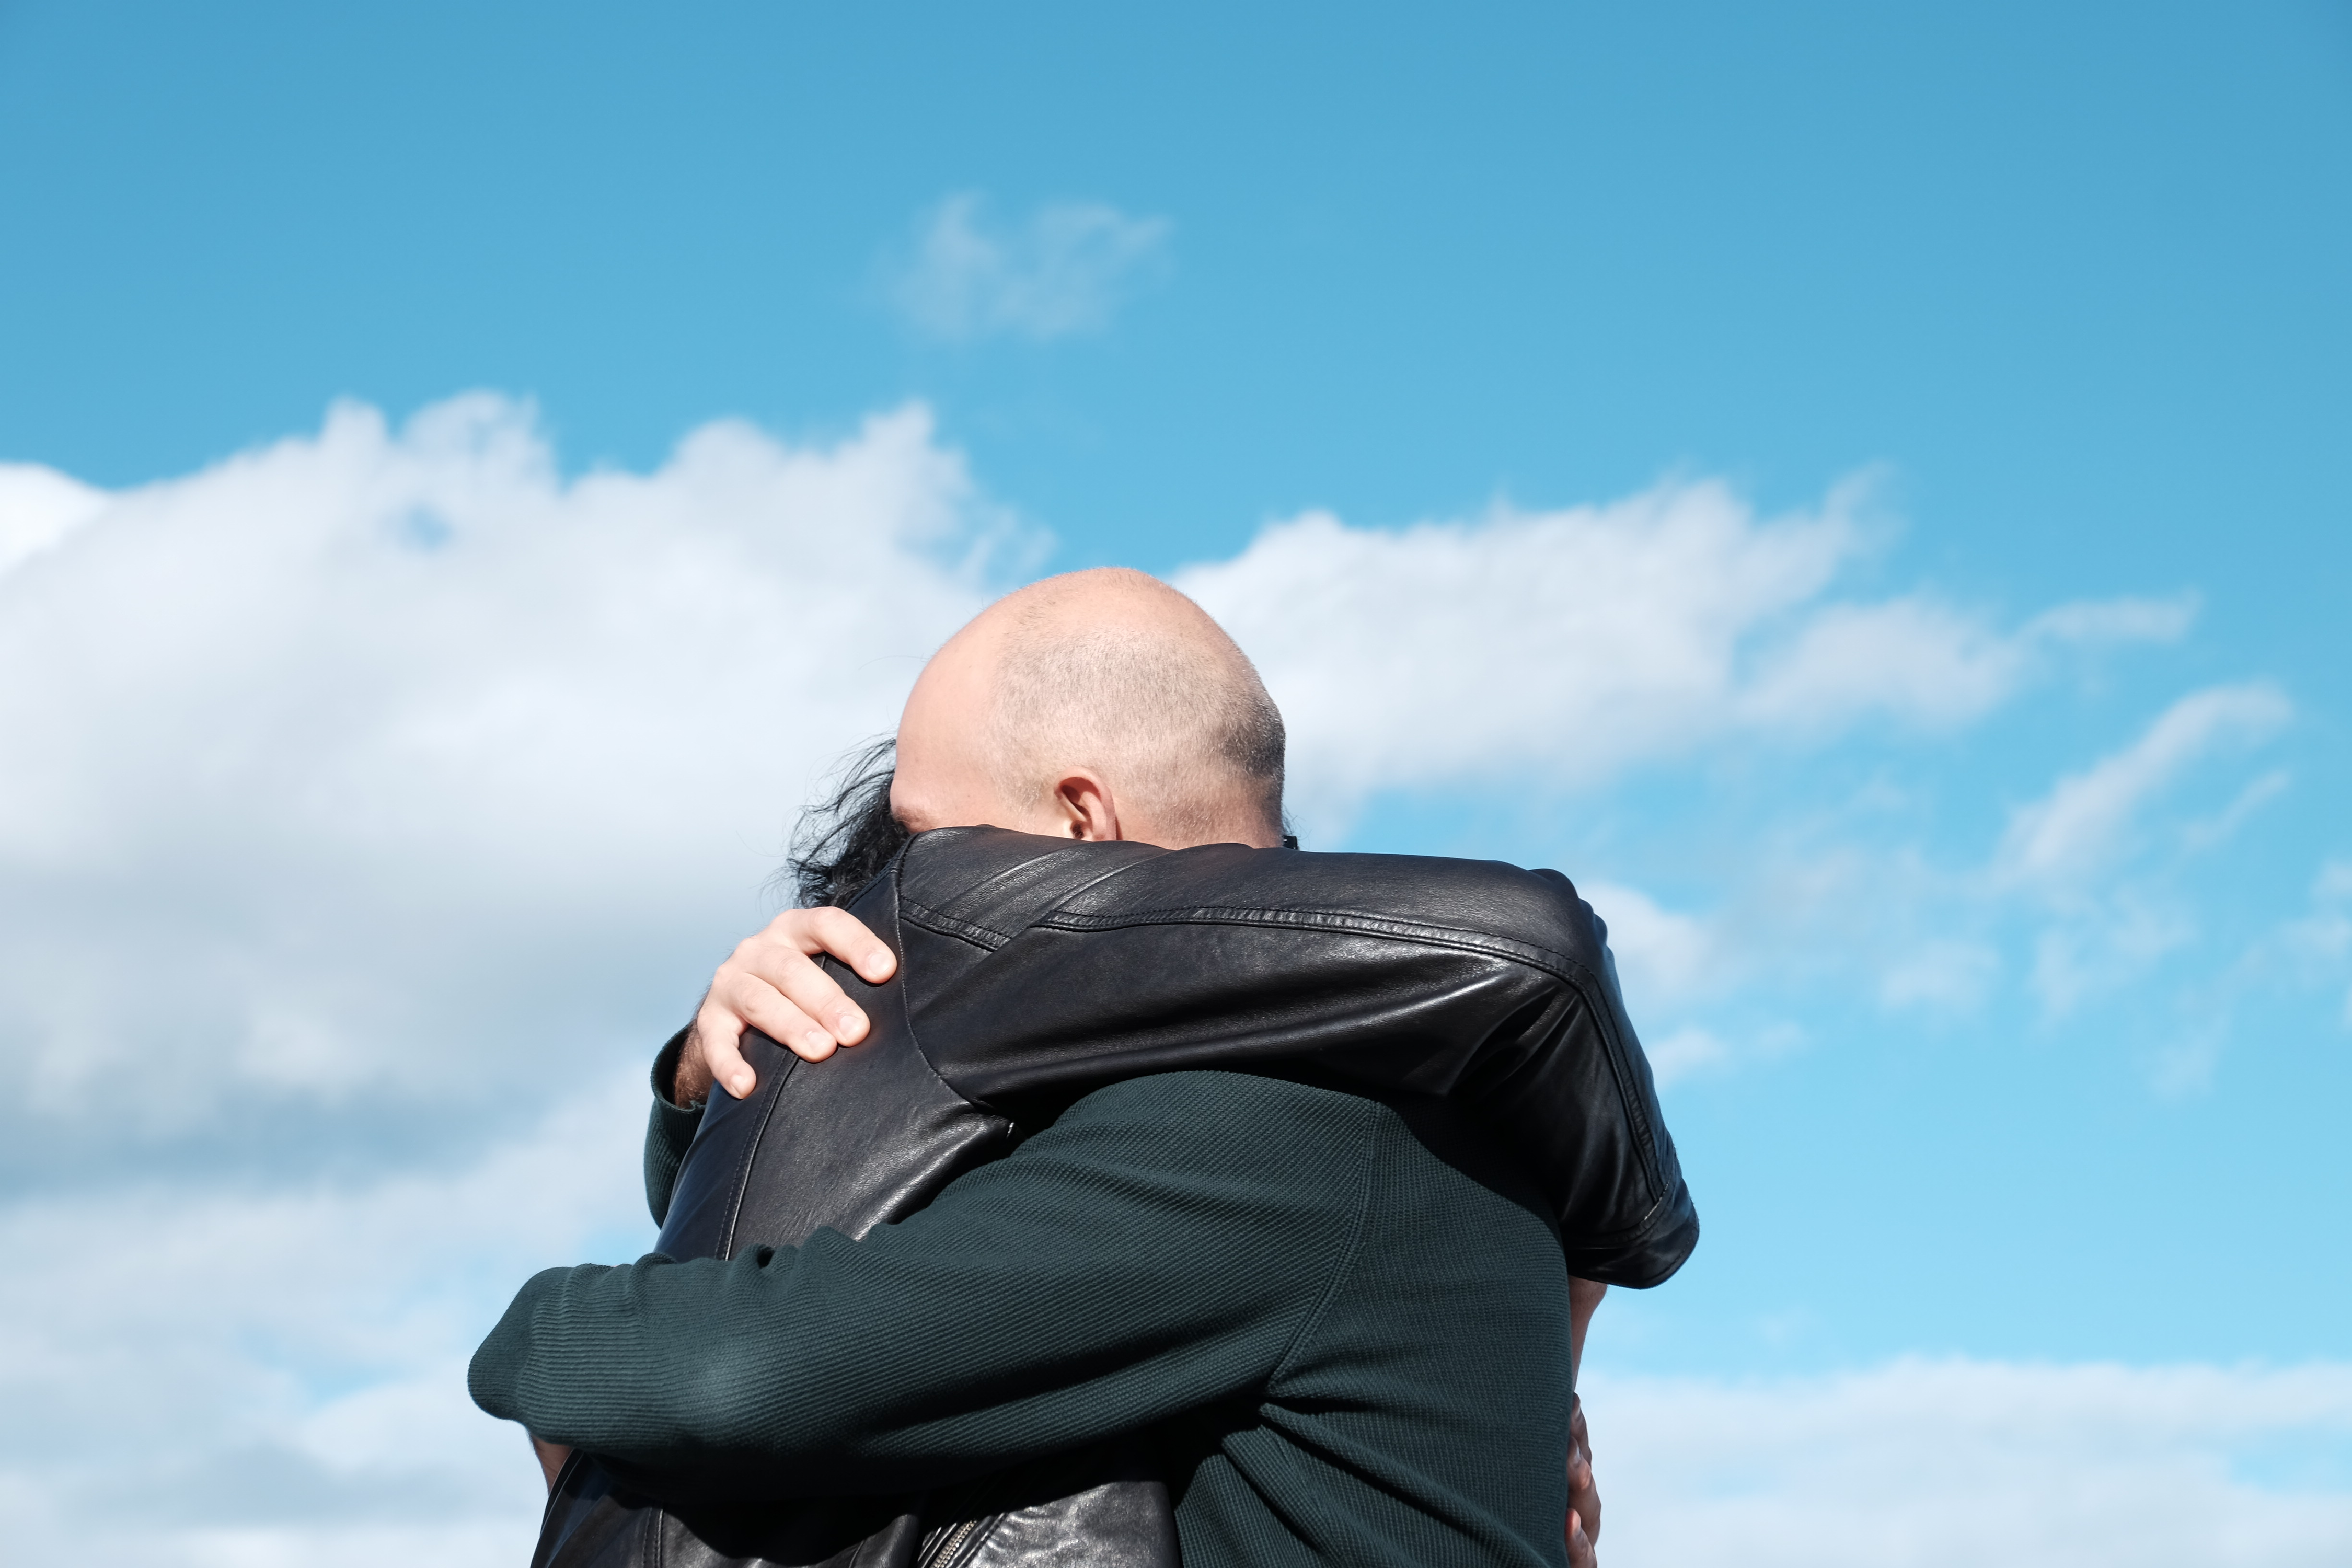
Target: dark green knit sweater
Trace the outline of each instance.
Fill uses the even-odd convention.
[[[729,1491],[775,1496],[911,1491],[1149,1427],[1165,1454],[1187,1568],[1247,1563],[1456,1564],[1561,1563],[1570,1381],[1567,1295],[1559,1245],[1538,1201],[1443,1107],[1395,1107],[1323,1089],[1236,1074],[1185,1071],[1095,1091],[1003,1161],[960,1178],[927,1210],[855,1242],[822,1230],[800,1249],[759,1249],[740,1258],[548,1270],[527,1284],[473,1361],[470,1387],[485,1410],[625,1465],[722,1479]]]

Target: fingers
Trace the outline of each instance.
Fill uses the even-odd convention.
[[[837,1036],[765,979],[721,971],[713,986],[713,995],[736,1021],[735,1035],[738,1046],[743,1026],[755,1027],[806,1061],[818,1061],[831,1055],[838,1042]],[[859,1015],[857,1034],[863,1037],[863,1016]]]
[[[1597,1562],[1597,1554],[1592,1539],[1586,1533],[1581,1518],[1572,1512],[1568,1519],[1567,1554],[1570,1568],[1593,1568]]]
[[[1580,1533],[1590,1542],[1596,1542],[1601,1523],[1601,1503],[1594,1479],[1589,1430],[1580,1398],[1572,1409],[1568,1462],[1568,1479],[1570,1494],[1571,1552],[1575,1536]]]
[[[739,1049],[744,1020],[731,1010],[707,1000],[696,1018],[687,1048],[688,1055],[700,1054],[701,1077],[739,1099],[748,1096],[755,1086],[755,1077]],[[686,1088],[687,1064],[682,1061],[679,1074],[681,1092]],[[677,1103],[689,1103],[682,1092]]]
[[[840,909],[784,910],[761,933],[741,942],[717,972],[698,1016],[688,1054],[698,1048],[709,1079],[740,1099],[756,1088],[756,1076],[740,1051],[744,1030],[755,1027],[806,1061],[823,1061],[839,1046],[855,1046],[870,1033],[870,1021],[838,984],[814,962],[814,955],[831,955],[871,984],[887,980],[897,968],[896,955],[859,921]],[[688,1077],[682,1063],[681,1084]]]
[[[726,994],[750,1022],[807,1058],[808,1052],[801,1048],[801,1037],[812,1029],[825,1037],[821,1055],[829,1054],[834,1044],[856,1045],[869,1033],[869,1020],[834,978],[801,951],[767,944],[750,955],[750,963],[730,978]],[[779,1034],[772,1019],[795,1033]]]
[[[823,952],[841,961],[869,984],[880,984],[896,972],[896,955],[857,919],[841,909],[828,908],[788,911],[771,926],[772,931],[789,922],[814,944],[801,949],[806,952]]]
[[[855,917],[836,908],[787,910],[759,936],[740,946],[730,965],[769,986],[839,1045],[856,1045],[864,1039],[871,1027],[865,1014],[813,958],[821,953],[839,960],[869,984],[877,984],[896,973],[896,956]],[[740,997],[748,1005],[763,1005],[765,999],[745,992]],[[754,1016],[751,1020],[765,1029],[766,1024]]]

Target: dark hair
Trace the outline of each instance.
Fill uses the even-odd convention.
[[[886,736],[848,755],[835,768],[830,780],[832,797],[806,808],[794,830],[785,867],[775,880],[790,885],[801,908],[846,904],[880,873],[913,835],[891,815],[890,793],[895,773],[895,736]]]

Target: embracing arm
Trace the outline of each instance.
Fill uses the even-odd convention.
[[[643,1156],[648,1206],[656,1224],[664,1223],[675,1178],[701,1121],[701,1111],[715,1084],[740,1098],[751,1093],[755,1079],[740,1050],[745,1032],[757,1028],[808,1061],[822,1061],[838,1047],[855,1047],[870,1033],[870,1020],[818,962],[829,956],[874,984],[896,973],[897,955],[858,919],[836,908],[785,910],[760,932],[741,942],[716,973],[692,1022],[667,1041],[652,1067],[653,1104]]]
[[[1622,1005],[1601,921],[1563,877],[1492,863],[1412,857],[1255,851],[1227,844],[1139,856],[1122,844],[1028,849],[1039,842],[987,829],[958,829],[918,837],[900,863],[897,911],[911,1026],[934,1069],[967,1100],[1006,1114],[1120,1077],[1193,1067],[1311,1073],[1352,1088],[1443,1098],[1499,1130],[1552,1202],[1571,1274],[1643,1289],[1669,1278],[1696,1245],[1699,1225],[1658,1107],[1650,1068]],[[973,860],[1030,854],[1013,873],[974,879]]]
[[[1373,1090],[1433,1094],[1485,1116],[1517,1146],[1554,1203],[1571,1273],[1643,1288],[1671,1276],[1696,1242],[1698,1225],[1640,1045],[1623,1011],[1601,921],[1562,876],[1488,863],[1392,856],[1310,855],[1218,845],[1170,853],[1134,844],[1068,844],[982,827],[920,835],[887,876],[891,932],[910,956],[908,1004],[927,1059],[960,1094],[1010,1115],[1139,1074],[1192,1068],[1318,1071]],[[891,949],[844,910],[790,910],[723,964],[692,1028],[657,1063],[646,1156],[648,1200],[657,1220],[697,1117],[688,1110],[706,1062],[728,1086],[750,1078],[735,1048],[746,1026],[759,1026],[810,1059],[866,1037],[866,1016],[814,960],[824,952],[872,981],[897,967]],[[834,1020],[821,1039],[810,1018]]]
[[[1262,1386],[1345,1258],[1376,1110],[1369,1102],[1235,1074],[1174,1074],[1118,1085],[1090,1096],[1007,1158],[958,1180],[929,1209],[854,1242],[823,1230],[800,1248],[756,1249],[740,1258],[546,1271],[528,1283],[476,1356],[468,1380],[478,1404],[551,1441],[584,1447],[620,1471],[667,1477],[669,1494],[788,1495],[924,1487],[1110,1436]]]

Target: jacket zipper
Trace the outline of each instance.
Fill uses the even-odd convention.
[[[923,1552],[917,1560],[917,1568],[954,1568],[964,1547],[976,1536],[993,1524],[999,1516],[991,1515],[961,1521],[950,1528],[932,1548]]]

